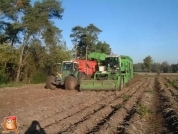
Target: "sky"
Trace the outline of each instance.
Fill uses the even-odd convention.
[[[178,63],[178,0],[62,0],[62,6],[64,7],[64,11],[62,20],[55,20],[54,23],[59,29],[63,30],[62,35],[67,44],[68,48],[72,48],[73,45],[70,36],[72,27],[79,25],[83,27],[93,24],[103,31],[98,36],[100,41],[105,41],[109,44],[111,48],[113,53],[121,55],[126,55],[132,58],[134,63],[142,62],[145,57],[149,55],[153,58],[154,62],[160,62],[166,61],[171,64],[174,63]],[[33,2],[36,0],[32,0]]]

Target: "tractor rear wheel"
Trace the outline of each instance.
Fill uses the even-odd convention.
[[[77,85],[77,79],[73,76],[67,76],[66,80],[65,81],[65,89],[68,90],[74,90]]]
[[[53,90],[57,87],[51,83],[54,82],[55,82],[55,76],[53,75],[49,76],[48,77],[46,83],[46,88],[49,89]]]

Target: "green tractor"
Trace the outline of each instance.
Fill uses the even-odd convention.
[[[127,56],[111,55],[101,54],[95,53],[91,53],[88,57],[88,58],[97,60],[98,62],[98,71],[95,72],[92,80],[82,80],[80,84],[80,90],[119,90],[123,88],[129,81],[132,77],[133,79],[133,62],[131,58]]]
[[[58,69],[55,74],[50,75],[47,79],[46,84],[46,88],[52,89],[52,90],[56,88],[58,86],[64,86],[66,90],[70,90],[74,89],[78,86],[80,91],[81,90],[119,90],[123,88],[130,80],[133,76],[133,62],[131,58],[127,56],[111,55],[107,55],[103,53],[100,53],[94,52],[88,55],[88,60],[64,61],[60,64],[57,65],[59,65]],[[93,76],[88,79],[87,75],[91,76]]]
[[[46,88],[52,90],[57,88],[55,87],[64,86],[66,90],[71,90],[76,88],[77,87],[79,88],[81,80],[88,78],[90,78],[90,76],[92,76],[95,71],[96,65],[97,67],[97,63],[96,61],[86,60],[75,60],[73,61],[64,61],[60,64],[61,63],[57,64],[56,69],[47,79],[46,84]]]
[[[66,91],[67,90],[70,90],[75,89],[76,85],[77,87],[78,81],[79,79],[77,78],[82,77],[79,75],[81,75],[78,70],[78,63],[73,61],[64,61],[61,63],[57,64],[57,69],[54,74],[49,75],[46,82],[46,88],[49,89],[53,90],[58,86],[65,86]]]

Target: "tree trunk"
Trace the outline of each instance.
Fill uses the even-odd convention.
[[[25,47],[28,39],[26,35],[24,38],[24,40],[22,46],[22,48],[19,58],[18,70],[17,71],[16,82],[19,82],[20,81],[21,69],[23,62],[23,56]]]

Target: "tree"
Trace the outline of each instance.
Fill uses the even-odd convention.
[[[2,34],[5,36],[1,36],[1,41],[8,41],[4,39],[8,38],[9,41],[14,42],[13,39],[18,37],[17,34],[20,34],[19,40],[20,46],[19,60],[17,74],[16,81],[19,82],[20,75],[22,69],[25,64],[26,60],[29,56],[30,55],[30,51],[28,51],[28,45],[35,39],[42,39],[43,43],[47,44],[46,45],[46,49],[48,49],[50,54],[50,52],[58,43],[61,36],[61,30],[60,30],[55,26],[54,25],[51,19],[62,19],[62,14],[64,10],[61,5],[61,2],[56,0],[43,0],[40,2],[38,1],[34,3],[34,6],[30,5],[30,0],[4,0],[3,3],[1,1],[0,9],[2,13],[1,17],[5,20],[1,23],[3,23],[4,29],[1,29],[1,32],[5,32]],[[5,25],[6,18],[10,18],[11,20],[10,22],[6,22],[7,25]],[[7,9],[12,8],[12,11]]]
[[[97,43],[98,39],[98,34],[102,31],[94,25],[92,24],[90,24],[86,27],[76,26],[72,28],[72,34],[70,34],[71,39],[72,37],[72,41],[74,44],[74,46],[76,50],[76,55],[78,55],[74,57],[78,57],[82,58],[86,56],[86,54],[91,53],[89,52],[95,51],[95,44]]]
[[[169,65],[167,61],[163,61],[165,62],[162,62],[161,67],[162,72],[163,70],[163,73],[168,73],[169,71]]]
[[[178,64],[171,64],[170,69],[171,67],[171,72],[173,73],[177,73],[178,71]]]
[[[1,56],[0,61],[0,79],[1,79],[3,78],[1,77],[2,75],[7,76],[5,77],[9,80],[13,80],[14,77],[13,77],[15,73],[15,71],[17,64],[18,51],[13,47],[7,44],[3,44],[5,45],[0,45],[0,58]],[[0,80],[1,81],[3,80]]]
[[[144,65],[149,72],[151,72],[151,69],[153,64],[153,60],[151,56],[147,56],[147,58],[146,56],[144,60],[143,58],[143,61]]]
[[[134,72],[140,72],[144,71],[143,68],[144,70],[143,65],[144,67],[143,63],[136,63],[138,64],[133,64]]]
[[[0,26],[0,42],[1,44],[5,43],[9,43],[13,46],[14,43],[20,43],[19,37],[19,33],[24,29],[21,27],[20,28],[18,24],[20,20],[19,18],[19,14],[24,14],[25,10],[30,7],[30,1],[28,0],[1,0],[0,7],[0,19],[1,17]]]
[[[109,55],[111,53],[111,49],[109,44],[108,44],[104,41],[105,42],[98,41],[100,42],[97,42],[95,49],[96,53],[97,52],[105,53]]]
[[[159,63],[153,63],[151,71],[154,72],[160,72],[161,70],[161,64]]]

